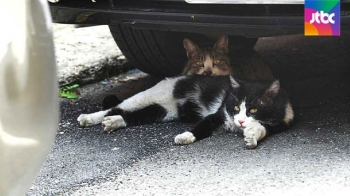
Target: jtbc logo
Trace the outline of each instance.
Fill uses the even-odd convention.
[[[323,24],[327,24],[329,23],[333,24],[335,23],[333,19],[334,15],[334,13],[329,14],[322,11],[319,14],[318,10],[317,12],[312,14],[312,19],[310,21],[311,25],[312,24],[315,22],[319,24],[321,23]]]

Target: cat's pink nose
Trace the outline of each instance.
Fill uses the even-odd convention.
[[[246,121],[242,120],[238,120],[238,121],[242,127],[242,124]]]

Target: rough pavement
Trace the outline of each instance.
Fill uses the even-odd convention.
[[[256,48],[273,69],[275,76],[281,80],[281,85],[287,88],[291,95],[296,116],[296,123],[290,130],[270,137],[260,143],[257,149],[251,150],[246,149],[241,135],[223,134],[200,141],[188,146],[175,146],[173,140],[175,135],[191,128],[192,124],[174,123],[154,124],[127,128],[109,134],[103,133],[100,125],[89,128],[79,128],[76,119],[80,113],[93,112],[99,110],[101,99],[105,94],[112,92],[119,94],[121,88],[131,89],[135,88],[142,89],[155,83],[157,79],[148,76],[125,84],[115,83],[88,85],[81,89],[82,94],[79,100],[61,100],[61,112],[62,118],[54,146],[39,176],[27,195],[204,195],[334,195],[348,195],[350,188],[350,143],[350,91],[349,68],[350,37],[337,38],[333,37],[314,38],[297,35],[282,37],[260,39]]]
[[[58,69],[59,83],[61,86],[66,85],[70,85],[74,83],[82,84],[86,84],[101,80],[112,74],[120,73],[124,69],[122,65],[126,60],[114,41],[110,33],[108,26],[96,26],[80,28],[75,28],[74,25],[54,24],[53,26],[56,60]]]

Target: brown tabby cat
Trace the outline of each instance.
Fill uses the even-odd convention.
[[[191,75],[195,74],[200,75],[209,75],[213,76],[224,75],[232,75],[254,81],[273,81],[274,78],[270,69],[262,60],[254,49],[230,49],[231,51],[229,55],[228,44],[229,41],[227,35],[221,35],[218,39],[213,48],[200,48],[194,43],[190,39],[185,39],[183,43],[187,53],[188,61],[181,75]],[[230,59],[232,60],[232,64],[230,63]]]
[[[200,48],[194,43],[188,39],[184,39],[183,43],[187,53],[188,61],[181,75],[195,75],[193,74],[202,75],[209,75],[213,76],[224,75],[232,75],[233,73],[232,68],[230,64],[230,59],[228,55],[228,36],[220,36],[213,48]]]

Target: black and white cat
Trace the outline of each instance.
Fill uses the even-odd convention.
[[[116,107],[106,110],[90,114],[81,114],[78,118],[80,125],[84,127],[102,123],[104,130],[108,132],[125,127],[130,126],[158,122],[167,122],[176,120],[180,120],[186,122],[197,122],[196,126],[190,131],[175,136],[175,144],[190,144],[194,142],[208,137],[212,135],[214,131],[232,131],[237,130],[243,132],[245,144],[249,148],[255,148],[258,142],[267,136],[274,133],[286,130],[292,122],[294,117],[292,107],[285,92],[280,88],[280,84],[278,80],[271,82],[252,82],[242,81],[235,79],[231,76],[218,76],[216,77],[197,75],[191,76],[183,76],[165,79],[153,87],[145,91],[139,93],[125,100]]]

